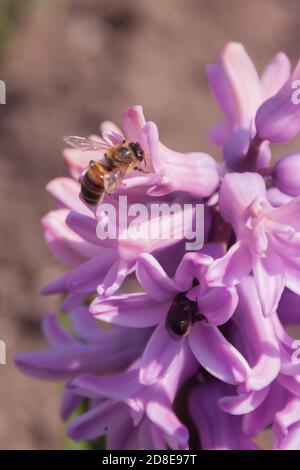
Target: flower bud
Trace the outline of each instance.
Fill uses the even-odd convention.
[[[275,166],[273,171],[274,185],[281,191],[291,196],[296,196],[300,195],[300,152],[294,152],[296,153],[291,153],[285,156],[277,162]]]
[[[292,197],[281,191],[276,187],[272,187],[267,190],[267,198],[270,204],[274,207],[280,207],[289,202],[293,199]]]
[[[277,94],[273,96],[262,104],[258,110],[256,115],[255,122],[258,137],[262,140],[267,140],[274,143],[284,143],[294,138],[300,131],[300,106],[298,98],[299,91],[296,87],[299,81],[300,73],[300,61],[299,61],[293,74],[283,87],[279,90]]]

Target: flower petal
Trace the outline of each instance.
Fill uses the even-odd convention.
[[[89,310],[87,305],[81,306],[76,307],[69,315],[72,323],[73,328],[80,338],[90,343],[102,342],[105,338],[107,334],[107,329],[103,328],[97,324],[96,320],[89,314]],[[118,329],[111,331],[111,329],[109,334],[114,333],[118,336]]]
[[[292,85],[298,81],[299,81],[300,73],[300,63],[299,61],[293,73],[289,79],[278,92],[278,93],[270,98],[261,105],[257,112],[255,121],[258,137],[262,140],[267,140],[274,143],[284,143],[295,137],[299,133],[300,127],[299,121],[300,109],[297,103],[294,102],[293,95],[296,91],[298,96],[298,90]]]
[[[219,146],[223,146],[227,140],[230,134],[230,127],[227,123],[219,122],[212,126],[212,127],[209,131],[208,137],[212,142],[213,143]]]
[[[185,254],[176,271],[175,276],[175,280],[178,290],[183,292],[187,291],[192,287],[194,278],[197,278],[200,284],[208,266],[212,264],[213,260],[211,256],[201,253],[189,253]]]
[[[299,196],[292,199],[286,204],[273,210],[270,215],[271,220],[280,224],[288,225],[292,227],[297,231],[300,232],[300,196]]]
[[[230,42],[224,47],[219,56],[216,64],[207,67],[207,74],[209,82],[215,97],[232,127],[249,127],[251,121],[261,100],[261,94],[259,78],[256,70],[250,58],[242,45],[238,43]]]
[[[247,362],[235,347],[228,341],[224,337],[217,327],[212,327],[204,325],[200,323],[196,323],[189,334],[188,338],[190,346],[195,356],[203,367],[214,376],[221,380],[230,384],[237,384],[245,381],[250,372],[250,368]]]
[[[116,371],[127,366],[141,354],[149,337],[149,329],[141,330],[138,337],[134,336],[126,329],[120,329],[116,334],[112,331],[107,331],[103,336],[102,341],[96,344],[87,344],[69,345],[50,350],[42,350],[29,353],[18,354],[15,359],[16,364],[25,374],[42,379],[53,380],[62,380],[69,379],[79,374],[88,373],[99,372],[103,373]]]
[[[300,195],[300,184],[298,176],[300,168],[300,155],[299,151],[297,152],[293,152],[286,155],[277,161],[272,171],[273,185],[286,195],[287,199],[289,196],[296,197]]]
[[[294,292],[299,295],[300,293],[300,285],[299,281],[300,277],[300,233],[296,233],[292,238],[288,237],[282,237],[278,236],[273,238],[273,247],[276,252],[284,265],[285,275],[285,284],[288,288]]]
[[[68,281],[68,290],[74,293],[88,293],[92,292],[96,290],[98,285],[104,280],[112,264],[114,263],[116,254],[114,250],[110,249],[106,249],[102,248],[100,253],[73,270],[70,274]]]
[[[235,415],[241,415],[249,413],[256,409],[265,399],[269,391],[268,386],[258,391],[246,393],[244,393],[234,396],[226,396],[219,399],[218,403],[221,409],[226,412]]]
[[[246,437],[242,431],[242,417],[238,416],[233,416],[221,410],[218,405],[218,401],[227,391],[227,387],[223,384],[217,381],[212,381],[196,386],[192,391],[189,398],[189,411],[198,432],[201,443],[201,448],[205,450],[253,450],[258,448],[247,435]]]
[[[69,313],[81,306],[86,302],[86,294],[76,294],[70,293],[65,296],[63,302],[61,306],[61,311],[65,313]]]
[[[209,286],[234,286],[238,284],[243,277],[247,276],[252,269],[252,261],[250,251],[246,242],[242,241],[238,241],[229,249],[225,256],[214,261],[210,266],[206,274],[206,280]]]
[[[280,373],[278,376],[278,380],[279,382],[282,386],[293,394],[300,398],[300,374],[295,375],[293,376],[289,375],[285,375]]]
[[[68,288],[68,282],[71,275],[72,271],[68,271],[70,272],[65,272],[62,276],[44,286],[41,292],[44,295],[50,295],[65,292],[67,292]]]
[[[272,206],[276,208],[288,203],[288,202],[292,200],[292,197],[284,193],[277,188],[276,187],[272,187],[267,190],[267,196],[268,200]]]
[[[121,116],[122,124],[122,128],[127,139],[131,142],[139,142],[142,129],[146,123],[144,115],[142,106],[138,105],[126,108],[122,113],[122,118]]]
[[[108,432],[106,438],[106,445],[108,449],[113,450],[118,450],[122,449],[127,450],[132,450],[140,448],[140,443],[137,439],[138,428],[134,427],[133,420],[129,412],[129,408],[125,405],[116,406],[114,414],[110,416],[108,427]]]
[[[281,439],[279,440],[278,444],[273,446],[273,450],[299,450],[300,446],[300,422],[299,422],[294,425],[289,433]]]
[[[146,253],[139,256],[137,263],[136,274],[138,279],[142,286],[149,295],[154,299],[158,301],[165,301],[169,300],[179,292],[174,282],[167,274],[158,262],[152,255]]]
[[[140,372],[140,383],[144,385],[150,385],[155,383],[158,379],[164,375],[177,358],[181,351],[184,345],[184,339],[178,340],[173,340],[169,335],[163,322],[162,324],[158,326],[152,335],[146,347],[141,359]]]
[[[97,368],[100,369],[103,364],[103,356],[100,365],[99,357],[103,354],[107,354],[107,351],[104,352],[102,347],[86,345],[85,346],[81,345],[72,345],[59,349],[35,351],[31,353],[24,353],[16,356],[16,365],[26,374],[32,377],[36,377],[40,379],[55,380],[69,379],[76,374],[87,372]]]
[[[90,214],[90,212],[82,202],[79,197],[80,189],[80,184],[76,181],[70,178],[64,177],[60,177],[50,181],[46,186],[46,190],[55,197],[60,207],[62,207],[78,211],[81,213]]]
[[[272,315],[276,310],[285,285],[285,275],[284,266],[280,258],[276,254],[270,247],[264,256],[253,255],[252,259],[253,261],[253,271],[257,290],[262,308],[262,312],[266,316]]]
[[[69,229],[66,224],[66,219],[69,213],[69,211],[65,209],[59,209],[48,213],[42,220],[42,224],[45,240],[50,250],[55,258],[71,266],[76,266],[82,263],[87,258],[94,256],[97,252],[98,248],[90,243],[85,241],[76,233]]]
[[[291,69],[291,65],[289,60],[285,53],[279,51],[267,65],[264,70],[261,77],[261,83],[263,96],[264,100],[266,100],[277,93],[290,77]]]
[[[106,299],[97,298],[90,306],[90,311],[97,319],[118,325],[139,328],[150,327],[158,324],[164,321],[168,311],[170,302],[158,302],[152,299],[148,294],[140,293],[135,294],[113,296]]]
[[[43,332],[50,346],[55,347],[78,344],[80,343],[70,334],[66,331],[58,321],[55,313],[49,313],[45,318],[42,325],[43,327]]]
[[[172,442],[171,449],[178,450],[184,450],[188,448],[189,434],[188,430],[179,420],[175,414],[172,409],[171,403],[161,394],[159,394],[159,399],[150,399],[146,407],[146,413],[150,420],[154,423],[163,431],[168,442]]]
[[[185,153],[176,152],[160,144],[157,160],[154,158],[155,152],[152,153],[153,165],[157,173],[162,175],[161,180],[154,186],[149,189],[147,193],[154,196],[161,196],[176,191],[183,191],[196,197],[206,197],[211,196],[218,186],[220,180],[217,166],[215,161],[208,154],[195,152]]]
[[[251,359],[251,372],[245,382],[239,386],[240,391],[249,392],[262,389],[268,386],[277,377],[280,370],[280,351],[278,341],[275,334],[271,318],[265,318],[262,313],[260,302],[253,277],[249,276],[242,280],[237,289],[239,297],[239,304],[232,321],[238,326],[237,337],[249,356],[249,362]]]
[[[93,244],[97,245],[99,244],[99,240],[96,235],[96,229],[97,223],[96,219],[86,215],[74,211],[70,211],[66,218],[66,222],[67,226],[86,241]]]
[[[266,399],[256,408],[252,412],[248,413],[243,416],[243,431],[246,436],[256,436],[264,429],[268,427],[272,424],[274,417],[275,413],[283,407],[286,400],[286,391],[277,381],[273,381],[270,387],[268,395]]]
[[[221,186],[219,202],[221,214],[224,218],[227,221],[233,225],[236,235],[238,235],[244,226],[245,221],[243,216],[246,209],[254,200],[260,197],[266,199],[267,196],[265,183],[263,177],[256,173],[244,172],[246,173],[230,173],[225,175]]]
[[[235,288],[214,287],[209,289],[205,295],[199,297],[198,302],[199,312],[204,315],[207,321],[211,325],[217,326],[223,324],[230,319],[237,306],[238,302],[238,296]]]
[[[112,122],[110,121],[105,121],[100,124],[100,131],[102,136],[104,140],[112,145],[115,145],[121,142],[124,138],[122,134],[122,132],[119,127]]]
[[[286,436],[289,430],[288,428],[300,420],[300,401],[298,397],[294,397],[289,400],[284,408],[280,411],[276,413],[273,425],[273,430],[278,437]]]
[[[125,399],[134,395],[141,386],[138,381],[138,369],[133,369],[123,373],[112,375],[101,376],[89,375],[81,375],[72,380],[68,385],[69,390],[81,396],[91,398],[99,398],[104,397],[120,401]]]
[[[72,421],[68,428],[68,436],[76,441],[91,440],[96,439],[105,434],[106,434],[109,424],[111,420],[111,416],[116,414],[118,410],[122,405],[118,405],[111,401],[105,401],[96,407],[76,418]]]
[[[83,398],[79,396],[74,394],[65,388],[64,388],[61,401],[60,415],[62,420],[64,420],[68,419],[73,412],[82,404]]]
[[[104,297],[108,297],[112,295],[119,290],[125,279],[132,269],[134,265],[130,262],[119,259],[114,262],[111,267],[106,274],[102,282],[98,285],[97,290],[98,294]]]

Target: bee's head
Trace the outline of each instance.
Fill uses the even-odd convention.
[[[133,152],[138,162],[140,162],[144,161],[145,158],[144,151],[141,146],[138,142],[131,142],[129,145],[129,146]]]

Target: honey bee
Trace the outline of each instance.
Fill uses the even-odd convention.
[[[118,144],[111,146],[95,139],[76,136],[68,136],[63,139],[68,145],[84,151],[95,151],[104,150],[104,161],[95,161],[91,160],[81,182],[81,190],[80,194],[84,201],[91,205],[96,205],[102,202],[105,193],[112,195],[121,185],[126,172],[134,170],[145,173],[149,172],[144,170],[137,165],[143,162],[146,164],[144,151],[138,142],[128,142],[124,140]]]

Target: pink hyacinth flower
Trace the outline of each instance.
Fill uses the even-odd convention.
[[[200,363],[206,370],[220,379],[233,384],[245,382],[250,369],[247,363],[240,353],[227,341],[217,326],[227,322],[235,310],[238,298],[234,288],[210,288],[205,281],[205,273],[213,261],[212,257],[203,253],[191,253],[184,256],[173,278],[169,277],[154,257],[150,255],[143,255],[139,257],[137,268],[137,276],[146,293],[131,294],[114,296],[106,300],[100,298],[95,300],[90,307],[91,313],[97,318],[114,324],[139,328],[156,326],[142,357],[140,367],[140,383],[145,384],[153,384],[166,373],[170,366],[176,362],[182,349],[188,344],[193,353]],[[187,309],[197,304],[198,313],[205,317],[205,321],[195,321],[185,335],[177,335],[166,326],[169,310],[182,292],[185,296]],[[200,283],[196,287],[193,283],[195,279]]]
[[[158,433],[155,448],[168,448],[179,450],[188,449],[189,433],[187,429],[179,420],[172,409],[172,405],[179,389],[197,370],[197,363],[186,346],[181,352],[176,364],[172,366],[164,377],[152,386],[144,386],[139,383],[139,361],[126,371],[120,374],[103,376],[89,375],[79,376],[71,381],[67,387],[72,393],[95,400],[107,399],[114,403],[114,410],[120,402],[125,404],[129,407],[128,420],[130,425],[138,429],[147,422],[151,429],[153,439]],[[73,421],[69,428],[69,434],[74,440],[90,439],[102,435],[95,436],[93,422],[97,412],[100,423],[105,416],[101,416],[102,404],[94,408]],[[111,433],[117,432],[107,424],[108,441]],[[91,437],[91,429],[94,433]]]
[[[127,276],[134,271],[137,258],[141,253],[154,252],[163,257],[171,269],[183,254],[185,243],[185,235],[192,226],[195,215],[195,206],[190,205],[189,216],[183,218],[181,212],[170,214],[171,221],[170,226],[174,228],[171,238],[166,239],[159,234],[157,238],[144,237],[142,229],[147,233],[156,226],[158,235],[161,222],[161,217],[151,218],[142,223],[139,238],[133,239],[123,231],[118,233],[115,240],[106,239],[102,240],[97,237],[97,223],[103,223],[93,215],[84,213],[78,210],[59,209],[50,213],[42,220],[46,242],[53,254],[60,260],[69,265],[73,268],[45,287],[42,292],[46,295],[66,292],[72,295],[88,295],[97,290],[102,295],[107,296],[112,294],[118,290]],[[51,187],[61,205],[68,203],[68,195],[70,188],[75,182],[68,183],[64,180],[55,182]],[[206,214],[205,224],[207,229],[210,225]],[[174,202],[181,203],[178,197]],[[145,208],[150,204],[145,201]],[[116,218],[118,228],[120,223]]]
[[[127,366],[141,354],[151,332],[146,329],[141,332],[139,338],[135,338],[134,331],[127,328],[116,327],[108,331],[99,328],[94,320],[89,316],[87,306],[82,306],[77,308],[69,315],[74,329],[80,336],[76,338],[63,328],[53,313],[48,314],[43,321],[43,331],[50,348],[16,355],[16,365],[25,373],[30,376],[50,380],[67,380],[79,374],[96,372],[117,371]]]
[[[256,113],[261,104],[280,89],[290,76],[290,63],[285,53],[278,53],[266,67],[260,78],[253,63],[243,46],[239,43],[229,42],[221,51],[215,64],[209,65],[206,70],[208,79],[213,93],[225,117],[225,122],[217,124],[210,132],[211,139],[217,144],[223,147],[223,155],[230,168],[237,169],[243,156],[247,153],[251,139],[255,134],[255,126],[254,122]],[[271,153],[266,143],[260,147],[258,159],[258,168],[265,167],[270,163]]]
[[[198,152],[180,153],[172,150],[160,143],[158,129],[155,123],[145,120],[142,106],[134,106],[124,110],[122,114],[122,131],[113,124],[108,122],[104,123],[101,127],[103,137],[91,136],[112,146],[120,142],[125,138],[129,142],[139,142],[145,152],[147,163],[150,173],[146,174],[130,174],[124,180],[124,190],[137,186],[150,186],[148,193],[154,196],[165,195],[177,191],[183,191],[196,197],[208,197],[215,191],[219,183],[219,176],[216,163],[213,158],[204,153]],[[77,179],[88,165],[90,160],[103,159],[104,151],[82,152],[76,149],[66,149],[63,154],[71,175]]]
[[[299,197],[292,199],[289,203],[274,209],[267,200],[267,194],[264,180],[260,175],[252,173],[233,173],[225,175],[220,192],[220,210],[224,219],[232,224],[237,240],[224,257],[215,261],[209,268],[206,279],[211,286],[223,285],[232,286],[238,284],[243,277],[253,271],[255,281],[264,315],[270,315],[275,312],[285,285],[300,295],[299,271],[300,263],[299,247],[300,239],[300,201]]]

